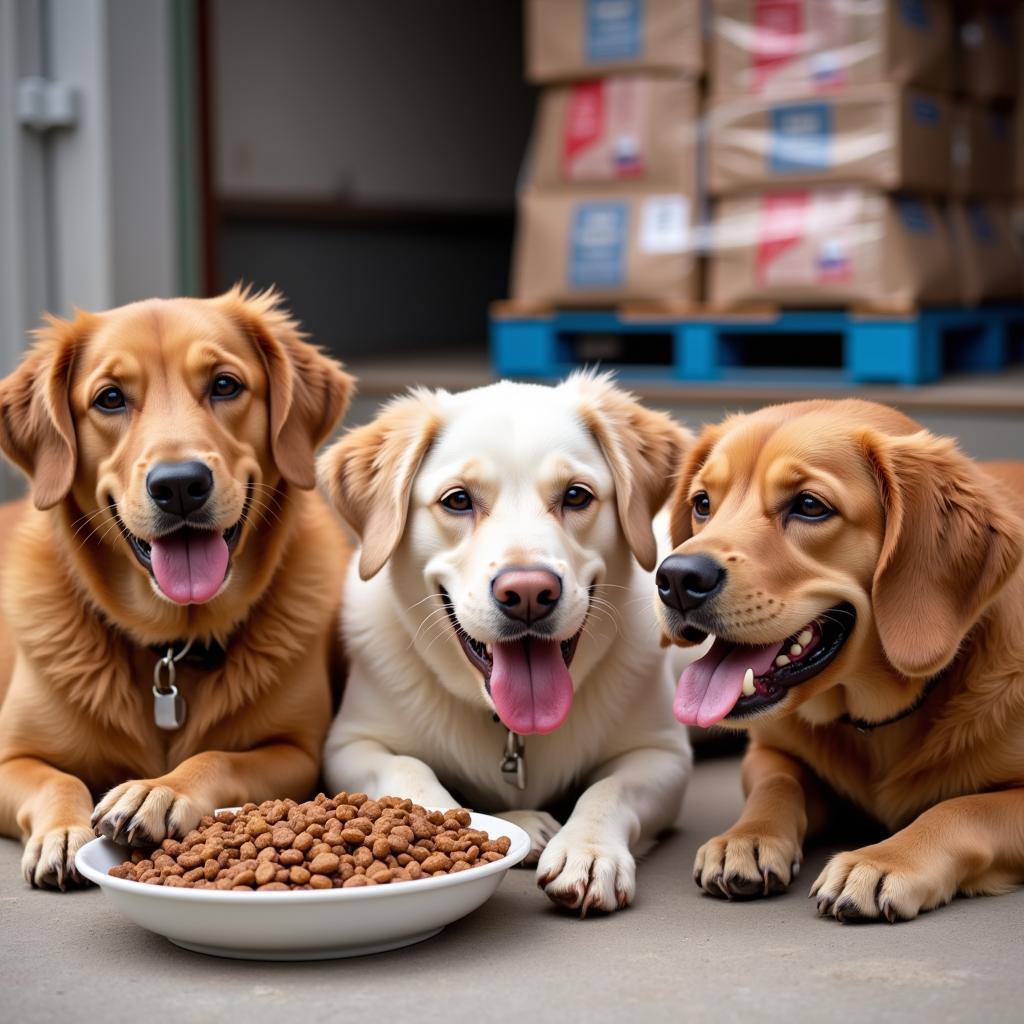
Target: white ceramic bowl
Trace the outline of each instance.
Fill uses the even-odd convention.
[[[393,885],[319,891],[236,892],[148,885],[109,876],[108,869],[126,860],[126,850],[101,837],[80,848],[75,860],[80,873],[98,885],[119,911],[142,927],[164,936],[177,945],[198,952],[239,959],[306,960],[356,956],[394,949],[424,940],[482,905],[495,892],[505,873],[529,853],[530,841],[526,831],[500,818],[473,813],[471,827],[488,832],[491,837],[508,836],[512,844],[505,858],[467,871]]]

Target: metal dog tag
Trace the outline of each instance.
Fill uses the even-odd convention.
[[[187,714],[187,704],[175,685],[176,673],[176,662],[185,656],[192,644],[190,640],[178,655],[174,655],[173,648],[168,648],[167,654],[156,662],[153,675],[154,721],[158,728],[169,731],[177,730],[184,724]],[[162,679],[165,673],[167,677],[166,685]]]
[[[179,729],[185,722],[187,715],[187,707],[176,686],[172,685],[168,690],[159,690],[155,685],[153,689],[154,701],[153,710],[155,723],[159,729],[171,731]]]
[[[520,790],[525,790],[527,786],[527,777],[525,755],[525,741],[521,735],[509,730],[506,739],[505,751],[499,765],[507,783],[515,786]]]

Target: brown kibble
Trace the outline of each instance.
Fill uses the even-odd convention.
[[[314,875],[318,874],[325,875],[333,873],[337,871],[340,865],[340,858],[334,854],[319,854],[310,864],[310,870]]]
[[[490,838],[485,831],[470,827],[470,812],[464,808],[428,812],[404,797],[384,796],[372,801],[366,794],[338,793],[333,799],[323,795],[302,804],[288,798],[246,804],[239,814],[208,815],[181,840],[165,839],[151,851],[133,850],[126,861],[110,869],[112,876],[150,885],[244,891],[322,890],[408,882],[427,877],[436,877],[501,860],[511,847],[509,837]]]
[[[451,869],[453,862],[446,854],[438,852],[433,854],[424,860],[421,865],[423,871],[431,874],[438,871],[445,872]]]

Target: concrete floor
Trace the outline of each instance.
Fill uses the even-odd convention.
[[[806,893],[829,851],[813,851],[793,892],[767,901],[729,904],[703,896],[689,879],[693,855],[700,842],[730,825],[741,803],[736,759],[699,764],[686,802],[683,830],[660,845],[641,866],[635,907],[614,916],[581,921],[555,910],[533,886],[532,872],[512,870],[489,904],[423,945],[365,959],[304,964],[268,964],[221,960],[185,952],[119,918],[97,890],[64,895],[31,891],[19,880],[17,844],[0,840],[0,1021],[189,1022],[343,1020],[354,1007],[360,1020],[474,1022],[669,1021],[764,1022],[1021,1021],[1024,998],[1021,945],[1024,892],[997,898],[960,901],[909,924],[844,926],[817,918]]]

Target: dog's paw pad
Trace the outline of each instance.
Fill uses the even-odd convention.
[[[90,827],[82,825],[55,829],[31,837],[26,844],[21,863],[23,875],[28,883],[35,888],[52,889],[63,891],[87,885],[87,881],[79,874],[75,865],[75,856],[79,849],[95,837]]]
[[[107,793],[97,806],[91,819],[96,833],[119,843],[134,846],[150,846],[158,844],[167,838],[180,838],[197,825],[202,813],[191,801],[168,786],[148,781],[131,781],[116,787]]]
[[[538,885],[553,902],[586,915],[590,911],[612,912],[630,905],[635,892],[635,861],[626,846],[604,841],[593,841],[571,836],[564,829],[548,845],[540,859],[537,871]]]

